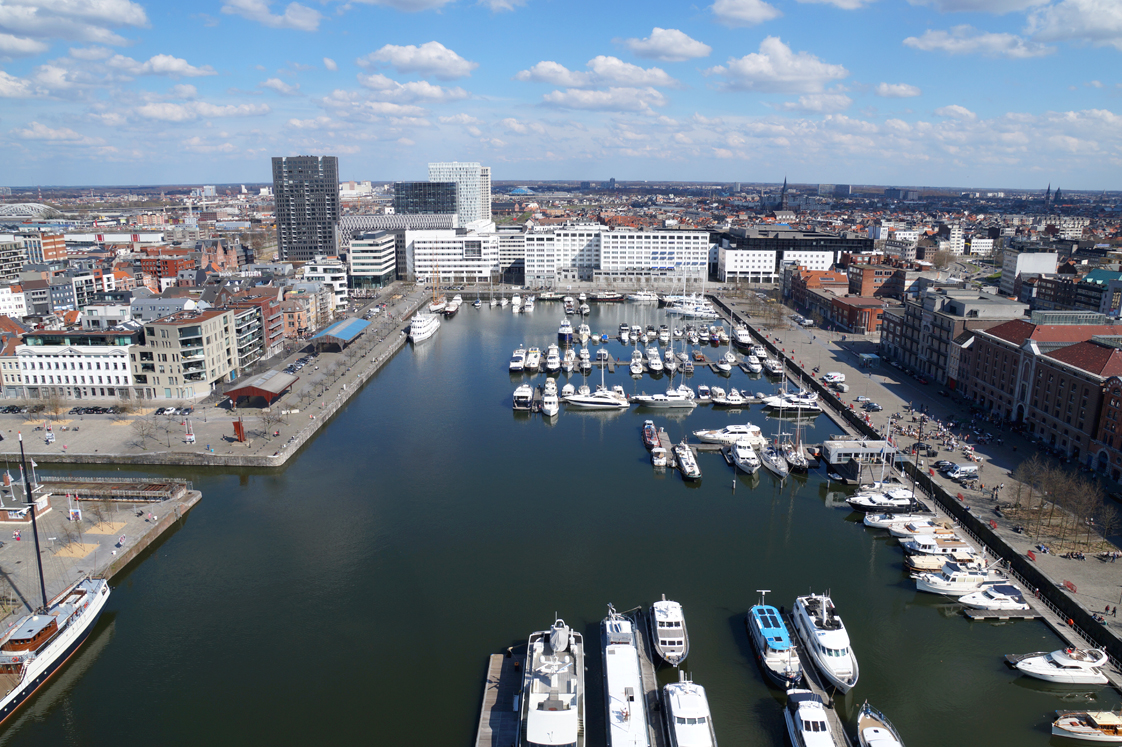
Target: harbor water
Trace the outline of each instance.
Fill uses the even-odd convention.
[[[586,636],[588,745],[605,743],[598,626],[611,602],[619,610],[648,605],[663,594],[683,604],[692,645],[684,669],[707,690],[720,745],[786,745],[781,694],[767,685],[748,642],[743,617],[765,588],[770,603],[790,608],[796,595],[829,591],[847,627],[862,670],[859,684],[838,703],[850,729],[865,699],[894,721],[908,746],[1049,744],[1049,724],[1056,708],[1117,708],[1119,697],[1109,688],[1052,687],[1017,676],[1003,664],[1003,654],[1059,649],[1063,642],[1041,622],[970,623],[946,599],[918,593],[902,569],[902,551],[885,533],[864,528],[820,470],[779,482],[766,472],[737,478],[718,453],[700,453],[701,482],[685,483],[676,471],[654,471],[640,436],[645,418],[665,427],[676,442],[693,430],[753,421],[771,436],[781,425],[756,406],[732,412],[702,406],[685,416],[635,409],[616,414],[563,411],[553,420],[511,410],[512,391],[521,382],[542,383],[544,375],[510,375],[506,366],[514,347],[556,343],[562,304],[542,302],[528,315],[486,306],[478,311],[467,305],[431,339],[399,353],[303,451],[282,470],[169,470],[159,474],[190,478],[205,497],[180,526],[120,578],[95,633],[61,673],[0,731],[0,745],[190,745],[299,744],[472,745],[488,655],[525,642],[528,633],[547,628],[557,614]],[[594,304],[588,325],[613,337],[607,348],[625,362],[632,351],[615,337],[619,324],[678,324],[652,305]],[[776,382],[734,371],[728,380],[701,367],[689,381],[771,393]],[[605,379],[632,392],[662,392],[669,378],[633,380],[624,364]],[[841,432],[823,415],[802,436],[810,444]],[[80,474],[153,475],[152,471],[106,468]],[[664,666],[660,682],[677,679]],[[710,360],[725,350],[706,346]]]

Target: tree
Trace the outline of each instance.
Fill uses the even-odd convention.
[[[148,439],[153,437],[156,431],[157,424],[152,417],[140,417],[133,420],[130,426],[136,435],[138,440],[138,444],[141,448],[146,450],[146,443]]]
[[[49,415],[56,420],[65,408],[66,404],[66,400],[60,391],[60,387],[48,387],[48,393],[43,402]]]
[[[271,440],[273,432],[276,426],[283,422],[284,418],[279,409],[275,410],[272,408],[267,408],[258,413],[258,420],[263,429],[265,435],[267,439]]]
[[[955,260],[955,256],[952,252],[945,250],[938,250],[931,255],[930,260],[936,269],[942,271],[947,269]]]

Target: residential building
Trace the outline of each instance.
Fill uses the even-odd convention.
[[[336,228],[339,218],[339,196],[338,159],[332,156],[273,157],[273,185],[278,247],[278,258],[282,261],[308,261],[318,256],[328,256],[337,254]]]
[[[18,281],[20,272],[27,260],[26,249],[22,241],[12,240],[2,240],[0,244],[0,284],[9,284]]]
[[[442,162],[428,164],[429,182],[456,183],[456,210],[461,226],[479,221],[491,222],[491,178],[490,167],[481,166],[478,162]]]
[[[331,286],[320,282],[304,282],[294,281],[287,286],[285,294],[285,300],[295,300],[307,303],[308,327],[313,332],[328,326],[333,320],[335,294]]]
[[[15,398],[24,396],[22,375],[20,370],[19,359],[16,351],[22,340],[22,335],[5,332],[0,335],[0,381],[2,381],[2,388],[0,392],[4,398]]]
[[[109,330],[132,320],[131,305],[126,303],[90,303],[82,308],[82,328],[86,330]]]
[[[1060,348],[1044,354],[1038,359],[1032,389],[1032,403],[1028,415],[1029,432],[1039,437],[1046,443],[1062,450],[1077,462],[1093,463],[1093,442],[1101,436],[1101,420],[1105,383],[1110,378],[1122,375],[1122,336],[1095,336],[1089,340]]]
[[[1006,296],[1013,295],[1014,282],[1021,273],[1047,275],[1056,273],[1058,265],[1058,254],[1054,252],[1022,252],[1012,248],[1007,248],[1003,254],[1003,261],[1000,285],[1000,294]]]
[[[303,276],[305,281],[322,283],[330,287],[334,296],[334,307],[346,307],[348,296],[347,267],[338,257],[330,256],[317,256],[314,260],[305,265]]]
[[[228,295],[219,293],[219,298],[223,307],[237,309],[256,309],[260,344],[254,349],[259,349],[256,359],[272,357],[283,349],[284,329],[284,319],[281,307],[281,289],[272,287],[265,286],[248,289]],[[248,364],[240,352],[243,348],[241,337],[241,320],[236,316],[235,321],[239,329],[239,372]]]
[[[198,267],[197,259],[191,257],[191,251],[182,248],[154,247],[146,250],[140,261],[140,267],[141,271],[159,280],[169,279],[173,285],[180,271]]]
[[[525,282],[525,254],[527,232],[520,226],[497,226],[496,231],[499,241],[499,270],[502,274],[503,282],[521,284]]]
[[[954,223],[939,223],[936,239],[938,250],[943,251],[948,251],[957,256],[964,254],[965,250],[965,243],[964,230],[961,224]]]
[[[232,379],[244,374],[255,364],[264,357],[265,350],[264,343],[265,334],[261,310],[253,306],[246,306],[230,309],[233,313],[234,333],[234,340],[236,351],[236,365],[235,372],[230,375]]]
[[[284,338],[289,339],[300,339],[308,335],[311,330],[309,323],[309,298],[304,296],[291,296],[289,300],[281,302],[281,309],[284,320]]]
[[[210,304],[204,301],[186,297],[171,297],[153,296],[151,297],[135,297],[130,304],[130,308],[132,319],[144,323],[183,312],[197,311],[209,308]]]
[[[1101,474],[1107,475],[1116,482],[1122,481],[1122,378],[1112,375],[1103,384],[1103,398],[1096,437],[1091,446],[1092,450],[1098,450],[1088,461],[1091,467]]]
[[[457,183],[453,181],[431,181],[427,182],[394,182],[394,191],[393,206],[395,214],[433,214],[437,215],[457,213]]]
[[[805,267],[810,270],[827,270],[837,264],[844,253],[857,254],[871,252],[875,242],[867,236],[854,233],[837,234],[814,231],[802,231],[783,226],[758,225],[744,228],[734,228],[719,235],[718,275],[722,282],[774,283],[779,281],[782,266],[788,262]]]
[[[231,380],[238,367],[234,317],[238,310],[226,309],[209,309],[179,312],[147,323],[144,330],[144,344],[135,351],[132,365],[138,395],[145,399],[192,401],[210,394],[218,383]],[[251,309],[240,312],[252,315]]]
[[[0,285],[0,315],[7,316],[16,319],[21,319],[28,315],[27,301],[25,293],[22,286],[18,284],[12,284],[10,285]]]
[[[831,318],[835,324],[850,333],[866,335],[882,332],[882,318],[886,302],[882,298],[849,296],[840,297],[832,300],[833,311]]]
[[[53,396],[68,400],[95,398],[128,399],[134,382],[130,364],[130,352],[142,341],[142,333],[137,329],[121,331],[30,331],[16,348],[22,382],[27,398],[44,399]]]
[[[849,290],[849,281],[845,274],[830,270],[812,270],[796,266],[795,270],[790,276],[790,296],[794,306],[808,316],[818,316],[823,320],[830,319],[833,306],[833,298],[846,295]]]
[[[348,281],[350,289],[363,290],[385,287],[394,281],[396,274],[396,236],[391,230],[362,234],[352,240],[347,254],[348,272]]]

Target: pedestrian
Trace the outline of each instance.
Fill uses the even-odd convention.
[[[1111,612],[1112,617],[1117,617],[1118,606],[1114,606]]]

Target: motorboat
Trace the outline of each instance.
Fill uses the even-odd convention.
[[[710,343],[715,346],[720,344],[721,340],[720,331],[721,328],[714,326],[710,327],[708,333],[708,339]]]
[[[667,600],[664,593],[662,599],[652,604],[649,611],[650,631],[655,652],[667,663],[676,667],[687,658],[689,650],[689,640],[682,605],[675,601]]]
[[[671,338],[670,331],[668,326],[664,324],[661,324],[658,330],[658,338],[659,342],[665,344],[669,342]]]
[[[773,409],[815,412],[822,412],[817,393],[801,391],[783,393],[772,397],[768,397],[763,400],[763,404],[767,407]]]
[[[867,513],[862,521],[867,526],[873,528],[880,528],[887,529],[892,526],[897,525],[902,525],[913,522],[919,522],[928,521],[935,515],[932,513],[925,513],[918,511],[903,513],[892,512],[878,513]]]
[[[561,390],[561,395],[563,398],[568,397],[576,393],[576,389],[572,383],[566,383]]]
[[[745,366],[751,374],[757,374],[762,373],[763,369],[758,360],[751,357],[744,362]]]
[[[515,389],[513,395],[513,409],[527,411],[531,409],[533,404],[534,392],[533,388],[528,384],[522,384]]]
[[[557,391],[556,384],[550,391],[548,386],[543,394],[541,411],[543,416],[550,417],[554,417],[559,413],[560,407],[560,403]],[[553,381],[551,378],[547,381]]]
[[[590,306],[586,303],[581,303],[579,309],[581,316],[586,316],[590,314]]]
[[[895,537],[904,539],[923,534],[937,535],[953,535],[955,530],[949,523],[927,519],[908,522],[901,524],[897,523],[891,524],[888,528],[889,534]]]
[[[512,372],[519,372],[524,371],[526,359],[526,350],[520,345],[514,352],[509,364],[509,370]]]
[[[1030,609],[1019,589],[1010,583],[992,585],[959,597],[958,602],[969,608],[993,611],[1022,611]]]
[[[625,323],[621,323],[619,327],[619,337],[622,342],[626,343],[629,337],[630,331],[630,326]]]
[[[776,446],[772,444],[767,444],[759,452],[759,457],[762,465],[782,479],[786,478],[789,473],[789,467],[780,449]]]
[[[827,681],[839,689],[844,695],[856,685],[859,675],[859,666],[851,647],[846,629],[829,596],[812,594],[796,598],[792,614],[795,631],[800,637],[815,666]]]
[[[718,747],[705,689],[689,680],[684,671],[679,671],[679,682],[666,684],[663,689],[663,707],[670,747]]]
[[[968,543],[956,537],[952,538],[946,538],[930,535],[917,535],[911,539],[903,540],[900,544],[906,554],[948,555],[958,552],[974,550]]]
[[[554,344],[548,345],[545,361],[545,368],[548,373],[555,373],[561,370],[561,359],[558,346]]]
[[[591,354],[587,347],[582,347],[579,352],[578,361],[578,366],[580,370],[586,372],[590,371],[592,367]],[[571,349],[566,353],[571,352]]]
[[[753,344],[751,334],[747,327],[743,326],[738,326],[734,331],[732,339],[733,344],[741,348],[750,348]]]
[[[857,492],[845,500],[855,511],[866,512],[907,511],[914,505],[914,497],[910,490],[902,489],[893,489],[886,491]]]
[[[783,364],[776,359],[766,358],[762,362],[763,367],[769,375],[779,376],[783,375]]]
[[[744,397],[737,388],[731,388],[724,397],[711,397],[712,406],[717,407],[742,408],[748,405],[748,401]]]
[[[1065,737],[1074,740],[1094,742],[1102,744],[1122,744],[1122,712],[1106,711],[1057,711],[1057,718],[1052,724],[1051,732],[1053,736]]]
[[[686,409],[691,410],[697,406],[694,398],[676,388],[669,388],[665,394],[648,394],[633,395],[630,400],[641,407],[660,409]]]
[[[710,388],[709,393],[710,401],[717,400],[722,400],[726,397],[726,393],[724,389],[715,385]]]
[[[627,295],[627,300],[632,302],[645,303],[657,303],[659,297],[655,293],[647,291],[641,291],[639,292]]]
[[[730,343],[731,338],[724,326],[717,326],[717,332],[718,342],[721,344]]]
[[[531,295],[526,297],[522,305],[522,312],[527,313],[533,311],[535,304],[535,297]]]
[[[701,383],[698,387],[698,396],[701,398],[706,399],[710,398],[711,391],[709,386]]]
[[[809,690],[798,688],[793,688],[787,691],[784,715],[787,731],[793,747],[849,747],[843,735],[835,734],[821,696]]]
[[[667,395],[675,393],[679,396],[683,397],[692,401],[696,401],[696,396],[693,390],[683,382],[676,387],[670,386],[667,390]]]
[[[596,356],[596,362],[602,365],[607,363],[611,356],[606,349],[602,348],[597,351]]]
[[[633,350],[629,367],[629,370],[632,375],[641,376],[645,371],[642,352],[637,349]]]
[[[640,326],[636,325],[631,325],[629,332],[629,338],[632,342],[636,340],[643,335],[643,330]]]
[[[584,343],[592,337],[590,327],[585,323],[583,323],[578,326],[576,336]]]
[[[759,603],[751,608],[746,616],[746,625],[749,638],[756,652],[758,661],[769,679],[778,687],[785,691],[800,684],[803,674],[798,652],[780,613],[775,607],[765,604],[764,600],[767,590],[759,590],[761,597]]]
[[[413,317],[410,323],[409,334],[409,339],[415,343],[425,340],[433,336],[439,328],[441,323],[438,313],[417,313]]]
[[[647,367],[652,374],[663,372],[663,365],[660,352],[657,348],[652,347],[647,349]]]
[[[759,469],[761,464],[759,459],[751,445],[743,441],[738,441],[726,447],[727,451],[727,457],[734,468],[748,474],[755,474]]]
[[[482,300],[477,298],[472,304],[473,308],[479,309],[482,305]]]
[[[566,319],[562,319],[558,329],[558,340],[564,342],[572,342],[573,336],[573,328],[571,323]]]
[[[737,424],[727,425],[720,429],[694,431],[693,435],[701,442],[729,445],[739,442],[744,442],[756,448],[762,448],[767,445],[767,440],[758,426],[749,423],[743,425]]]
[[[630,408],[630,403],[622,388],[617,386],[610,390],[603,384],[604,369],[601,368],[602,381],[595,392],[590,392],[587,385],[582,385],[576,392],[563,399],[569,408],[596,410],[621,410]]]
[[[504,296],[499,299],[499,306],[502,308],[506,308],[510,303],[509,299]]]
[[[540,349],[532,345],[527,352],[525,364],[525,369],[529,371],[536,372],[538,371],[541,363],[541,353]]]
[[[618,613],[609,605],[608,616],[601,621],[601,642],[603,657],[603,673],[606,704],[606,727],[608,747],[650,747],[647,712],[641,671],[639,645],[636,628],[631,618]]]
[[[576,301],[571,297],[567,296],[563,298],[564,312],[567,315],[572,315],[576,313]]]
[[[559,618],[549,630],[535,632],[529,636],[520,703],[520,744],[541,745],[571,745],[585,747],[585,660],[582,635],[572,630]]]
[[[932,593],[955,597],[977,591],[988,585],[996,585],[1008,580],[996,571],[981,570],[961,567],[953,561],[947,561],[938,573],[919,573],[915,577],[917,591]]]
[[[657,467],[666,467],[668,464],[668,458],[667,451],[664,447],[658,446],[651,450],[651,458],[652,466]]]
[[[571,373],[576,368],[577,360],[576,352],[571,348],[567,348],[562,358],[562,367],[567,373]]]
[[[755,356],[760,361],[767,359],[768,355],[766,348],[759,344],[757,344],[752,347],[750,351],[751,355]]]
[[[1109,659],[1105,651],[1098,649],[1080,649],[1071,647],[1050,652],[1040,652],[1017,655],[1006,655],[1005,660],[1009,666],[1028,676],[1058,684],[1106,684],[1110,681],[1099,669],[1108,664]]]
[[[695,368],[693,362],[689,360],[687,360],[681,365],[681,369],[684,375],[693,375]]]
[[[462,304],[462,297],[457,294],[454,298],[445,305],[442,313],[448,318],[455,316]]]
[[[866,702],[862,707],[858,715],[857,730],[860,747],[903,747],[903,742],[897,730],[885,716]]]
[[[577,300],[583,303],[587,300],[588,297],[586,293],[582,292],[578,294]]]
[[[726,360],[722,358],[718,360],[715,364],[718,371],[722,373],[731,373],[732,365]]]
[[[687,331],[687,340],[688,344],[693,345],[698,345],[700,340],[698,332],[695,330],[691,329]]]
[[[677,463],[678,468],[684,478],[688,480],[697,480],[701,478],[701,472],[692,449],[684,441],[674,446],[674,453]]]
[[[644,421],[642,432],[644,444],[648,450],[652,449],[660,444],[657,430],[654,421],[648,419]]]
[[[960,567],[976,569],[983,569],[989,565],[985,557],[973,551],[960,551],[944,555],[928,555],[924,554],[910,555],[905,555],[904,560],[905,569],[911,574],[939,571],[948,560],[957,563]]]
[[[513,313],[518,313],[521,311],[522,303],[522,299],[520,295],[516,293],[512,296],[511,301],[511,305]]]

